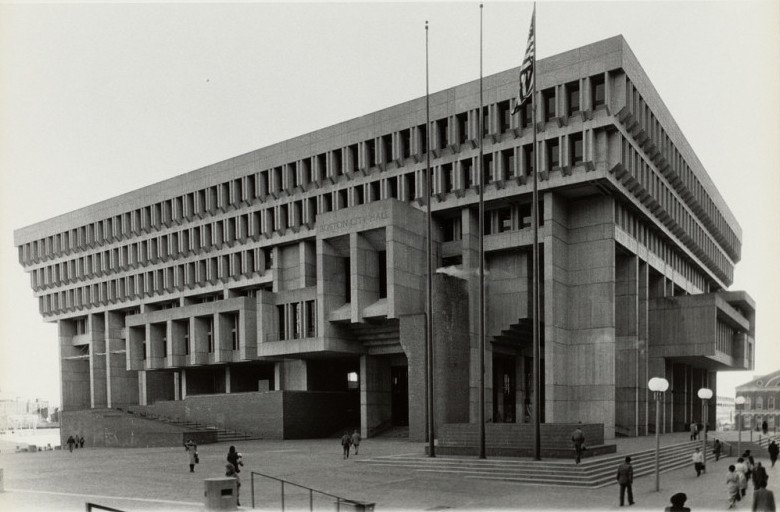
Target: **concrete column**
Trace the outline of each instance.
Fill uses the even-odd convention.
[[[75,326],[72,320],[58,320],[58,326],[60,353],[60,365],[62,385],[61,390],[61,402],[63,411],[82,410],[90,407],[90,372],[89,359],[84,357],[81,350],[72,344],[75,333]]]
[[[126,355],[120,351],[129,351],[131,345],[129,341],[130,329],[126,329],[126,338],[121,338],[121,331],[125,328],[124,319],[124,314],[110,311],[105,314],[106,371],[107,387],[107,407],[124,407],[131,405],[138,404],[138,377],[137,372],[128,370]]]
[[[637,373],[635,382],[639,415],[638,422],[640,429],[637,435],[648,435],[649,405],[653,397],[647,386],[648,381],[651,377],[649,373],[649,352],[648,348],[649,332],[649,305],[648,264],[641,260],[639,264],[638,287],[639,298],[638,319],[638,356]]]
[[[351,305],[351,322],[356,323],[363,321],[362,312],[364,308],[377,301],[379,297],[379,274],[377,254],[368,240],[359,233],[353,231],[350,235],[351,291],[352,298]]]
[[[107,400],[106,363],[105,355],[106,351],[105,330],[105,321],[104,314],[90,314],[88,318],[90,342],[89,353],[90,385],[90,400],[92,408],[103,408],[108,407]]]
[[[231,393],[231,370],[229,366],[225,366],[225,391],[227,394]]]
[[[181,400],[180,386],[181,386],[180,374],[179,372],[175,372],[173,373],[174,383],[174,400],[179,401],[177,400]]]
[[[187,395],[187,372],[186,368],[181,370],[181,398],[182,400],[186,399]]]
[[[616,347],[615,352],[616,392],[616,428],[625,435],[636,436],[639,431],[639,408],[637,380],[639,373],[639,341],[638,337],[639,295],[638,284],[639,262],[635,255],[617,254],[615,262],[615,333]]]

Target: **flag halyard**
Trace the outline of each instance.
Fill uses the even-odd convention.
[[[534,30],[535,22],[535,8],[532,17],[532,21],[529,29],[529,33],[526,51],[520,70],[518,95],[515,107],[512,113],[515,114],[522,108],[525,102],[531,98],[533,91],[533,87],[535,68],[535,35]]]

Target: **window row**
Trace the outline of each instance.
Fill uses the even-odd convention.
[[[742,410],[763,410],[765,403],[764,397],[760,396],[756,397],[745,397],[745,401],[744,406]],[[766,397],[766,410],[774,410],[776,406],[775,403],[775,396]]]
[[[626,77],[625,98],[626,108],[635,124],[631,129],[638,142],[644,146],[649,156],[659,162],[659,167],[667,172],[670,182],[713,233],[733,260],[739,256],[740,241],[681,153],[674,144],[632,82]]]
[[[660,209],[655,215],[665,224],[685,243],[691,246],[691,250],[701,259],[710,266],[715,273],[727,282],[731,282],[733,275],[733,265],[728,259],[720,245],[714,242],[710,233],[701,226],[695,217],[661,177],[645,159],[643,155],[635,149],[628,139],[622,137],[622,160],[623,166],[627,172],[643,190],[634,189],[634,194],[648,202],[653,204],[657,203]]]
[[[253,249],[153,270],[45,295],[39,297],[40,313],[45,314],[55,314],[76,309],[80,309],[128,300],[138,299],[147,296],[160,295],[197,286],[203,286],[263,273],[265,269],[265,255],[261,249]]]
[[[363,172],[376,167],[384,170],[389,164],[403,165],[407,159],[420,160],[429,149],[428,132],[425,123],[362,141],[215,185],[140,208],[19,246],[19,261],[27,264],[153,231],[233,208],[285,192],[291,194],[313,182],[334,181],[341,175]],[[430,125],[431,148],[438,158],[446,149],[477,140],[481,123],[483,138],[530,127],[532,114],[529,102],[518,115],[512,115],[515,99],[507,99],[481,108],[473,109],[432,121]],[[541,91],[539,111],[542,119],[570,116],[584,110],[593,110],[606,104],[606,85],[604,73]]]
[[[709,291],[708,281],[703,273],[693,264],[670,245],[664,239],[657,231],[644,222],[633,212],[624,205],[616,202],[615,207],[615,221],[617,226],[658,257],[701,291],[705,293]]]

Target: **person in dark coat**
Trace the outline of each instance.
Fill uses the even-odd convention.
[[[343,459],[348,459],[351,443],[351,437],[349,432],[345,432],[341,439],[341,443],[343,450]]]
[[[776,507],[773,492],[767,489],[764,487],[754,490],[752,512],[776,512]]]
[[[767,486],[768,480],[768,475],[765,468],[762,466],[761,462],[757,462],[752,474],[752,478],[754,486],[754,490],[762,488]]]
[[[239,465],[243,465],[239,461],[239,456],[234,446],[230,446],[229,451],[227,455],[227,461],[233,465],[236,473],[240,473]]]
[[[634,504],[632,489],[633,477],[633,468],[631,464],[631,457],[626,457],[624,463],[620,464],[617,470],[617,476],[616,478],[619,484],[620,488],[619,498],[620,506],[624,506],[624,497],[627,489],[628,495],[629,506]]]
[[[83,450],[85,440],[84,440],[83,436],[80,436],[78,441],[81,449],[82,448]]]
[[[742,457],[747,468],[746,476],[747,480],[752,480],[752,473],[755,466],[755,462],[754,458],[751,454],[750,450],[745,450],[745,451]]]
[[[768,450],[770,458],[771,463],[771,467],[774,467],[776,461],[778,457],[778,453],[780,452],[780,448],[773,439],[768,446]]]
[[[74,445],[77,450],[79,447],[79,436],[77,435],[75,435],[74,438],[75,445]]]
[[[719,459],[722,451],[722,446],[721,442],[717,439],[714,441],[713,448],[713,453],[715,457],[715,458],[716,463]]]
[[[574,446],[575,454],[575,463],[579,464],[581,460],[582,453],[584,449],[585,438],[584,434],[579,426],[574,430],[571,438]]]
[[[351,443],[354,448],[354,455],[358,455],[359,446],[361,441],[361,437],[357,429],[356,428],[351,436]]]
[[[663,512],[690,512],[690,508],[684,506],[688,496],[684,493],[677,493],[672,496],[670,500],[671,506],[665,508]]]
[[[69,451],[72,452],[74,447],[75,441],[74,437],[72,435],[70,436],[69,436],[66,442],[69,448]]]
[[[761,428],[764,435],[767,435],[768,431],[768,423],[765,419],[761,424]]]

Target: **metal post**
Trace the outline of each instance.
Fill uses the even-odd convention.
[[[426,395],[426,409],[428,417],[427,432],[429,457],[435,457],[435,446],[434,442],[435,434],[435,414],[433,402],[434,384],[433,344],[432,277],[433,273],[432,260],[432,179],[430,161],[431,145],[429,81],[428,54],[428,20],[425,24],[426,58],[426,176],[425,183],[426,205],[426,228],[427,232],[426,239],[427,276],[426,319],[426,382],[427,386]]]
[[[479,94],[480,103],[478,114],[477,137],[479,141],[479,171],[478,175],[479,183],[478,223],[479,243],[479,293],[478,297],[479,307],[479,324],[478,328],[479,344],[479,383],[480,387],[479,396],[479,459],[486,459],[485,408],[485,334],[484,329],[485,325],[484,310],[485,306],[484,293],[484,195],[484,180],[483,131],[483,110],[482,49],[482,26],[483,4],[480,4],[480,71]]]
[[[255,508],[255,501],[254,480],[254,472],[250,472],[250,482],[251,498],[251,502],[252,508]]]
[[[737,457],[741,457],[741,434],[742,426],[741,419],[741,415],[737,410],[736,415],[737,419],[738,435],[738,444]]]
[[[657,493],[660,489],[660,465],[659,461],[660,455],[660,426],[661,414],[660,405],[661,393],[656,391],[655,393],[656,409],[656,415],[655,438],[656,442],[655,463],[655,489]]]
[[[703,413],[702,428],[703,431],[702,436],[702,444],[703,462],[705,467],[704,471],[706,474],[706,453],[707,445],[706,447],[707,431],[707,412],[708,400],[702,400],[702,415]]]
[[[284,481],[282,480],[280,480],[281,486],[281,508],[282,512],[284,512],[285,508],[284,486]]]

